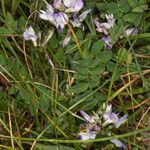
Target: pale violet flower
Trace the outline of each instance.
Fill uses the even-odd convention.
[[[111,124],[115,124],[113,125],[117,128],[124,123],[127,119],[127,115],[125,115],[119,119],[117,114],[116,114],[112,112],[112,105],[109,104],[106,108],[105,112],[103,113],[103,117],[105,121],[103,125],[105,126],[106,125]]]
[[[98,19],[94,19],[94,22],[97,28],[96,29],[97,32],[100,32],[106,34],[104,35],[108,35],[109,32],[107,31],[114,26],[115,20],[113,16],[113,14],[107,15],[106,13],[105,16],[107,20],[107,22],[100,23],[96,20]]]
[[[79,16],[79,21],[81,22],[87,17],[88,13],[92,12],[91,11],[91,9],[89,9],[85,11],[80,15]]]
[[[53,5],[54,8],[57,9],[61,10],[64,6],[62,3],[62,0],[54,0]]]
[[[81,115],[83,116],[86,121],[92,124],[93,123],[95,123],[95,120],[93,116],[89,116],[85,111],[81,110],[80,111]]]
[[[116,147],[122,148],[125,149],[126,147],[122,142],[117,139],[110,140],[112,143],[116,145]]]
[[[94,131],[86,130],[85,132],[81,131],[78,136],[77,139],[82,140],[84,140],[95,139],[96,135],[96,132]]]
[[[73,17],[73,21],[71,21],[71,22],[74,28],[75,27],[80,27],[81,26],[81,22],[83,22],[83,21],[87,16],[89,12],[90,14],[91,10],[92,9],[89,9],[85,11],[80,15],[79,16],[78,18],[75,14]]]
[[[83,116],[86,121],[86,128],[87,126],[89,130],[96,131],[100,131],[100,127],[96,124],[100,123],[99,124],[101,123],[98,115],[96,113],[94,116],[90,116],[85,112],[82,110],[80,110],[81,115]]]
[[[47,11],[40,10],[41,14],[39,14],[39,17],[45,20],[51,21],[50,22],[54,25],[55,25],[58,30],[58,31],[62,31],[65,26],[66,25],[68,21],[68,17],[66,13],[62,12],[55,13],[53,8],[52,6],[48,4],[46,10]]]
[[[68,8],[64,11],[69,12],[78,12],[82,9],[83,5],[84,4],[82,0],[63,0],[63,2],[65,6],[66,7]]]
[[[115,123],[115,127],[117,128],[124,123],[125,123],[128,117],[129,116],[125,115],[119,119],[118,122]]]
[[[29,26],[29,28],[28,26],[23,34],[23,38],[26,40],[32,40],[32,41],[35,47],[36,45],[37,47],[37,38],[38,38],[36,34],[35,33],[34,28],[33,30],[32,26]]]
[[[41,13],[39,15],[40,18],[46,20],[53,22],[54,22],[54,20],[53,16],[54,10],[52,6],[53,5],[48,4],[46,8],[46,11],[40,10]]]
[[[55,21],[54,24],[58,30],[59,31],[61,32],[67,23],[68,22],[68,18],[67,14],[63,13],[64,12],[60,12],[58,13],[54,13],[53,16]]]
[[[101,40],[104,41],[105,45],[104,43],[105,48],[109,49],[110,51],[112,49],[113,45],[111,42],[111,39],[107,36],[103,37],[102,36]]]
[[[107,14],[109,15],[105,14],[105,16],[107,20],[107,22],[111,25],[109,26],[113,27],[115,23],[115,20],[113,14]]]
[[[138,30],[137,28],[128,28],[130,29],[126,29],[125,32],[125,36],[137,35],[139,31]]]
[[[109,28],[110,30],[111,26],[110,24],[106,22],[104,23],[100,23],[95,19],[94,18],[94,22],[97,28],[96,29],[97,32],[100,32],[106,34],[104,35],[108,35],[109,32],[108,31]]]

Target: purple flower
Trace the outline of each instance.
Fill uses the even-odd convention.
[[[59,31],[61,32],[67,23],[68,21],[68,17],[66,13],[62,12],[54,13],[54,10],[52,6],[51,5],[47,5],[47,7],[46,11],[40,10],[41,14],[39,14],[39,17],[45,20],[51,21],[50,22],[54,25],[55,25],[58,30]]]
[[[109,104],[106,108],[105,112],[103,113],[103,117],[105,121],[103,125],[105,126],[106,125],[111,124],[111,123],[115,125],[116,129],[117,128],[124,123],[127,119],[127,115],[125,115],[119,119],[117,114],[113,113],[112,110],[112,105]]]
[[[88,130],[84,131],[86,132],[81,131],[78,136],[77,139],[84,140],[95,139],[96,136],[96,132]]]
[[[129,116],[125,115],[119,119],[118,120],[115,124],[116,129],[117,128],[125,122],[126,122],[126,121],[128,117]]]
[[[33,43],[36,47],[37,45],[37,38],[38,38],[35,33],[33,28],[31,27],[33,26],[28,26],[30,27],[26,28],[26,30],[23,34],[24,39],[27,40],[32,40]]]
[[[109,15],[105,14],[105,16],[107,20],[107,22],[111,25],[109,26],[113,27],[115,23],[115,18],[114,20],[113,14],[107,14]]]
[[[84,3],[83,2],[82,0],[63,0],[63,2],[65,6],[65,7],[69,8],[65,11],[68,12],[79,12],[81,8],[82,8]]]
[[[96,116],[90,116],[85,112],[82,110],[80,110],[81,115],[83,116],[86,121],[86,127],[91,131],[100,131],[100,127],[96,124],[99,122],[100,122],[99,117],[95,115]]]
[[[61,12],[57,13],[54,13],[53,16],[55,21],[54,22],[55,25],[59,32],[60,31],[61,32],[67,23],[68,21],[68,17],[65,13]]]
[[[93,116],[89,116],[85,111],[81,110],[80,111],[81,115],[83,116],[86,121],[92,124],[93,123],[95,123],[94,117]]]
[[[137,28],[128,28],[130,29],[126,29],[125,32],[125,36],[137,35],[139,31],[138,30]]]
[[[79,16],[78,18],[75,14],[73,17],[73,21],[71,21],[71,22],[74,28],[75,27],[80,27],[81,26],[81,22],[83,22],[83,21],[87,16],[89,12],[90,14],[91,10],[92,9],[89,9],[85,11],[80,15]]]
[[[112,139],[114,140],[109,140],[118,147],[121,148],[125,149],[126,147],[122,142],[117,139]]]
[[[108,29],[111,28],[110,24],[106,22],[104,23],[99,23],[95,18],[94,22],[97,28],[96,29],[97,32],[100,32],[106,34],[104,35],[108,35]]]
[[[91,11],[91,9],[89,9],[85,11],[79,16],[79,21],[81,22],[87,17],[88,13],[92,12]]]
[[[40,10],[41,14],[40,12],[39,17],[45,20],[47,20],[51,22],[55,21],[54,20],[53,16],[54,10],[53,8],[49,3],[46,8],[46,11]]]
[[[53,6],[56,10],[57,9],[61,10],[64,6],[62,3],[62,0],[54,0]]]
[[[113,17],[113,14],[108,15],[106,14],[105,14],[107,21],[108,22],[100,23],[96,20],[98,19],[94,19],[94,22],[97,28],[96,29],[97,32],[100,32],[106,34],[104,35],[108,35],[108,30],[114,26],[115,20]]]
[[[111,42],[111,39],[107,36],[103,37],[102,36],[101,40],[104,41],[105,45],[106,48],[110,50],[112,49],[113,45]]]

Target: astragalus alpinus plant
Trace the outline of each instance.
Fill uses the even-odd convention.
[[[101,150],[105,149],[109,150],[124,149],[126,150],[149,149],[149,137],[150,123],[149,112],[150,108],[149,104],[150,100],[150,51],[149,1],[145,0],[107,0],[102,1],[74,0],[53,0],[49,1],[43,0],[28,1],[28,0],[11,1],[1,0],[0,6],[0,65],[0,148],[5,149],[22,150],[26,149],[35,150],[50,150],[54,149],[67,150]]]

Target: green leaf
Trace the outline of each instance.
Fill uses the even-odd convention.
[[[81,45],[81,47],[84,51],[88,51],[90,49],[91,43],[92,40],[89,38],[85,39],[84,41]]]
[[[123,13],[127,13],[130,9],[130,7],[128,3],[127,4],[127,0],[120,0],[119,3],[120,9]]]
[[[100,59],[102,63],[106,64],[112,57],[112,52],[107,50],[106,50],[100,53]]]
[[[78,73],[75,74],[75,79],[81,81],[86,79],[87,77],[87,75],[82,75]]]
[[[3,27],[0,27],[0,35],[9,35],[15,33],[11,30]]]
[[[103,64],[100,65],[95,68],[89,70],[91,71],[89,71],[92,76],[99,75],[103,72],[105,71],[105,65]]]
[[[104,10],[105,12],[108,8],[107,4],[103,2],[101,3],[97,3],[96,5],[99,10]]]
[[[128,5],[129,3],[130,7],[134,8],[139,5],[138,4],[137,0],[128,0]]]
[[[116,72],[114,77],[114,81],[117,81],[120,77],[120,75],[124,73],[126,70],[126,68],[124,67],[120,67],[122,68],[118,68]]]
[[[130,51],[127,55],[127,59],[125,61],[128,66],[131,64],[132,60],[132,53]]]
[[[91,62],[88,67],[91,68],[95,68],[98,64],[99,66],[100,61],[101,62],[99,57],[97,57],[93,60],[91,60]]]
[[[111,13],[115,14],[115,17],[117,14],[117,17],[120,13],[119,9],[118,4],[114,2],[110,2],[109,4],[108,2],[108,12]]]
[[[89,69],[86,67],[82,67],[80,66],[76,68],[77,72],[80,74],[85,75],[89,73]]]
[[[100,83],[100,78],[98,76],[94,76],[94,74],[89,80],[88,78],[87,82],[90,88],[93,88],[99,85]]]
[[[129,13],[123,16],[123,20],[126,22],[133,23],[135,25],[138,23],[141,18],[141,15],[136,13]]]
[[[95,55],[98,55],[102,49],[104,45],[104,42],[100,40],[96,42],[95,42],[92,47],[91,49],[91,53]]]
[[[78,83],[78,84],[71,87],[70,86],[69,92],[76,93],[81,93],[88,89],[88,83]]]
[[[84,110],[92,110],[94,106],[95,107],[96,106],[98,102],[97,99],[93,98],[89,99],[83,102],[85,103],[81,105],[81,108]]]
[[[50,100],[46,95],[42,95],[42,96],[39,100],[40,106],[43,112],[47,112],[50,106]]]
[[[148,5],[141,5],[136,7],[131,11],[139,13],[143,12],[148,9]]]
[[[115,68],[116,64],[114,63],[115,62],[109,61],[107,65],[107,69],[109,72],[113,72]]]
[[[22,15],[19,19],[19,24],[18,22],[19,28],[19,30],[20,32],[24,32],[26,24],[26,20]]]
[[[128,53],[126,49],[124,48],[120,48],[117,55],[117,59],[119,63],[121,63],[125,61],[127,57]]]
[[[83,39],[83,33],[80,28],[76,33],[77,39],[80,41],[84,40]]]
[[[6,19],[8,28],[12,29],[14,32],[17,28],[17,21],[15,21],[12,15],[10,14],[12,13],[7,12]]]
[[[139,4],[147,4],[147,0],[139,0]]]

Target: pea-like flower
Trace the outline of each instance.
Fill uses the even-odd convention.
[[[63,13],[65,12],[60,12],[58,13],[54,13],[53,16],[55,21],[53,22],[56,27],[58,30],[59,31],[61,32],[67,23],[68,22],[68,18],[67,14]]]
[[[95,131],[85,130],[87,131],[82,131],[78,134],[77,139],[82,140],[84,140],[95,139],[96,135],[96,132]]]
[[[62,2],[62,0],[54,0],[53,5],[54,8],[60,10],[61,10],[65,7],[64,6]]]
[[[107,22],[111,25],[109,26],[113,27],[115,23],[115,20],[113,14],[107,14],[109,15],[105,14],[105,16],[107,20]]]
[[[61,32],[67,23],[68,21],[68,17],[66,13],[62,12],[55,13],[53,8],[52,5],[48,4],[46,10],[47,11],[40,10],[41,14],[40,12],[39,17],[45,20],[51,21],[50,22],[54,25],[55,25],[58,30],[59,31]]]
[[[63,2],[64,4],[67,9],[64,11],[69,12],[78,12],[82,9],[83,5],[84,4],[82,0],[63,0]]]
[[[88,13],[92,12],[91,11],[91,9],[89,9],[85,11],[80,15],[79,16],[78,18],[75,14],[73,17],[73,21],[71,21],[71,22],[74,28],[75,27],[80,27],[82,24],[83,20],[87,17]]]
[[[137,35],[139,31],[138,30],[137,28],[128,28],[130,29],[126,29],[125,32],[125,36]]]
[[[104,35],[108,35],[109,31],[108,33],[108,30],[113,27],[115,23],[115,18],[114,20],[113,14],[107,15],[106,13],[105,16],[107,20],[107,22],[101,23],[98,22],[97,19],[94,19],[94,22],[97,28],[96,29],[97,32],[100,32],[106,34]]]
[[[35,33],[34,29],[31,27],[33,26],[29,26],[29,28],[28,26],[23,34],[24,39],[27,40],[32,40],[33,43],[35,47],[36,45],[37,47],[37,38],[38,38],[36,34]]]
[[[106,36],[104,37],[102,37],[101,40],[104,41],[105,45],[104,43],[105,48],[106,48],[110,50],[112,49],[113,45],[111,41],[110,37]]]
[[[51,21],[49,22],[54,22],[53,13],[54,15],[54,10],[52,6],[53,5],[48,4],[46,7],[46,11],[40,10],[41,13],[39,15],[40,18],[46,20]]]
[[[126,147],[121,141],[117,139],[112,139],[114,140],[109,140],[118,147],[123,149],[127,148]]]
[[[115,124],[113,125],[117,128],[124,123],[127,119],[127,115],[122,116],[124,117],[118,118],[118,115],[112,112],[112,105],[109,104],[106,108],[105,112],[103,113],[103,117],[105,121],[103,125],[106,126],[104,125],[111,124]]]

